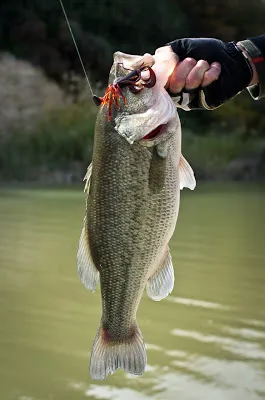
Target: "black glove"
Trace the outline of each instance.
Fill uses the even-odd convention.
[[[221,65],[221,73],[218,79],[208,86],[195,89],[191,91],[183,90],[185,97],[185,106],[188,106],[188,109],[212,109],[216,108],[232,98],[248,86],[252,78],[253,72],[250,63],[233,41],[226,43],[218,39],[206,38],[187,38],[173,41],[169,43],[173,50],[178,56],[181,62],[188,57],[198,60],[205,60],[210,64],[218,61]],[[170,93],[174,98],[178,95]],[[187,102],[187,92],[189,99]],[[179,103],[181,105],[182,98]]]

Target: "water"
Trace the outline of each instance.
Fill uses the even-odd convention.
[[[88,373],[89,355],[100,317],[100,299],[99,290],[94,294],[87,292],[79,281],[75,267],[76,248],[84,213],[84,202],[82,190],[0,190],[0,400],[87,400],[91,399],[128,400],[252,400],[265,399],[265,230],[265,188],[253,185],[200,185],[193,193],[187,190],[182,195],[180,215],[175,234],[171,242],[171,250],[175,268],[176,282],[173,294],[167,299],[157,303],[144,296],[139,309],[138,318],[148,349],[148,367],[143,377],[130,376],[120,371],[101,382],[91,380]]]

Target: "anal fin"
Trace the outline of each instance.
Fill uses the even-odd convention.
[[[83,226],[79,242],[78,250],[77,255],[77,266],[78,272],[80,279],[85,286],[88,290],[95,291],[97,283],[99,279],[99,273],[94,264],[90,251],[88,238],[87,225],[86,217],[85,217]]]
[[[147,291],[147,295],[152,299],[156,301],[160,301],[162,299],[166,297],[172,292],[174,285],[174,271],[171,256],[168,247],[166,253],[163,265],[159,269],[152,277],[148,280],[146,289]]]

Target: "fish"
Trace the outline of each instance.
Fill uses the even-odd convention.
[[[175,104],[165,89],[165,70],[156,67],[156,59],[148,53],[142,56],[135,56],[116,51],[110,73],[108,94],[100,108],[96,119],[92,163],[88,168],[85,178],[86,211],[77,252],[77,266],[80,279],[87,289],[94,292],[100,280],[102,307],[102,315],[93,346],[90,359],[90,374],[92,379],[101,380],[114,373],[118,368],[135,375],[142,375],[145,369],[147,358],[143,337],[136,318],[137,310],[145,289],[151,299],[158,301],[166,297],[172,292],[174,284],[174,270],[168,244],[175,229],[178,215],[181,189],[187,187],[193,190],[196,184],[193,170],[181,153],[181,125]],[[126,75],[136,69],[140,74],[137,80],[133,80],[131,85],[118,88],[119,92],[113,99],[112,110],[110,114],[110,93]],[[156,76],[156,83],[152,85],[146,84],[151,74]]]

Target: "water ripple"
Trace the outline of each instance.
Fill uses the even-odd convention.
[[[252,329],[242,328],[223,327],[222,330],[223,331],[231,335],[233,335],[248,339],[253,340],[261,339],[265,339],[265,332],[260,331]]]
[[[230,309],[230,307],[218,303],[205,301],[201,300],[178,297],[170,296],[166,298],[168,299],[167,300],[174,303],[181,304],[189,306],[206,308],[211,309],[215,309],[224,310],[226,311]]]
[[[199,332],[195,331],[190,331],[179,329],[175,329],[170,332],[176,336],[188,338],[199,341],[204,343],[215,344],[221,345],[221,348],[234,354],[239,355],[245,358],[260,360],[265,360],[265,351],[260,344],[241,340],[237,340],[233,338],[211,335],[205,335]]]

